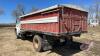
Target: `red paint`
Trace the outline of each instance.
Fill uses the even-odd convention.
[[[62,11],[62,7],[60,7],[58,11],[48,13],[44,14],[40,14],[42,13],[43,13],[43,12],[32,15],[25,17],[21,18],[21,21],[26,20],[37,19],[51,17],[56,16],[60,17],[58,18],[59,22],[57,23],[45,23],[31,24],[23,24],[22,23],[21,28],[29,30],[41,31],[44,32],[59,33],[71,32],[75,32],[81,30],[83,32],[87,32],[87,12],[82,11],[78,10],[65,7],[63,7],[64,14],[63,12],[63,14],[59,11]],[[57,7],[55,10],[58,9]],[[52,11],[51,9],[50,11]]]
[[[60,32],[63,32],[61,33],[66,32],[75,32],[80,30],[84,32],[88,31],[87,30],[87,12],[85,12],[73,9],[69,8],[65,8],[64,6],[63,10],[64,12],[61,16],[62,18],[60,20],[60,26],[61,24],[60,28],[61,26]]]
[[[58,23],[42,23],[40,24],[22,24],[21,27],[25,29],[35,30],[38,31],[47,32],[58,33],[59,31],[58,32],[59,26],[58,28]]]

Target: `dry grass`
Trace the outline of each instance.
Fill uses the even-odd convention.
[[[93,42],[93,46],[90,48],[89,53],[87,52],[89,55],[89,56],[92,55],[96,56],[100,56],[100,52],[99,54],[100,50],[100,26],[96,26],[98,27],[88,27],[88,33],[83,34],[78,38],[76,38],[73,40],[84,43],[91,42]]]
[[[22,40],[18,39],[17,40],[14,32],[14,28],[2,28],[4,27],[0,28],[0,56],[100,56],[99,52],[100,52],[99,48],[100,50],[100,44],[99,46],[100,40],[100,27],[93,28],[89,28],[89,32],[87,34],[83,34],[80,38],[75,38],[75,41],[80,42],[84,42],[88,40],[92,40],[94,42],[94,46],[88,51],[81,51],[75,48],[74,50],[74,48],[70,48],[70,49],[65,46],[63,47],[58,47],[51,50],[40,53],[34,51],[32,44],[33,43],[27,40]]]

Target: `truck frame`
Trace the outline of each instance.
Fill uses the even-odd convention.
[[[35,12],[30,13],[25,15],[20,16],[18,20],[17,18],[16,29],[16,34],[18,38],[20,38],[24,39],[30,37],[32,37],[33,41],[33,46],[35,50],[39,52],[40,51],[49,50],[47,49],[52,49],[52,46],[54,46],[58,44],[61,45],[65,45],[66,43],[66,42],[71,44],[71,43],[73,40],[73,36],[79,36],[83,33],[86,33],[87,31],[87,20],[88,12],[84,9],[80,7],[73,5],[63,4],[61,5],[56,5],[40,10],[39,10]]]

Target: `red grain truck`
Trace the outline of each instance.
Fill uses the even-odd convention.
[[[33,46],[36,51],[41,51],[46,50],[52,48],[52,46],[57,45],[55,44],[59,43],[63,44],[67,42],[71,43],[73,40],[73,36],[79,36],[83,33],[86,33],[87,31],[87,20],[88,12],[84,9],[80,7],[73,5],[55,5],[41,10],[39,10],[35,12],[30,13],[25,15],[19,16],[21,17],[17,20],[16,27],[16,34],[18,38],[23,38],[23,39],[25,38],[32,37],[33,41]]]

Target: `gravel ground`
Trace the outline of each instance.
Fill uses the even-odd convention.
[[[43,52],[39,53],[41,52],[35,52],[32,45],[32,42],[31,42],[27,40],[16,39],[15,33],[14,32],[14,28],[2,28],[4,27],[0,28],[0,56],[100,56],[99,51],[100,53],[100,37],[99,39],[100,35],[100,29],[99,31],[100,27],[95,28],[97,29],[94,28],[90,29],[88,33],[86,34],[84,34],[80,37],[75,38],[74,41],[75,41],[72,46],[73,47],[68,48],[67,46],[61,46],[63,47],[59,46],[56,46],[58,47],[54,48],[51,50]],[[93,46],[88,50],[81,51],[79,48],[79,47],[81,43],[79,42],[86,42],[87,41],[92,41],[93,42]]]

